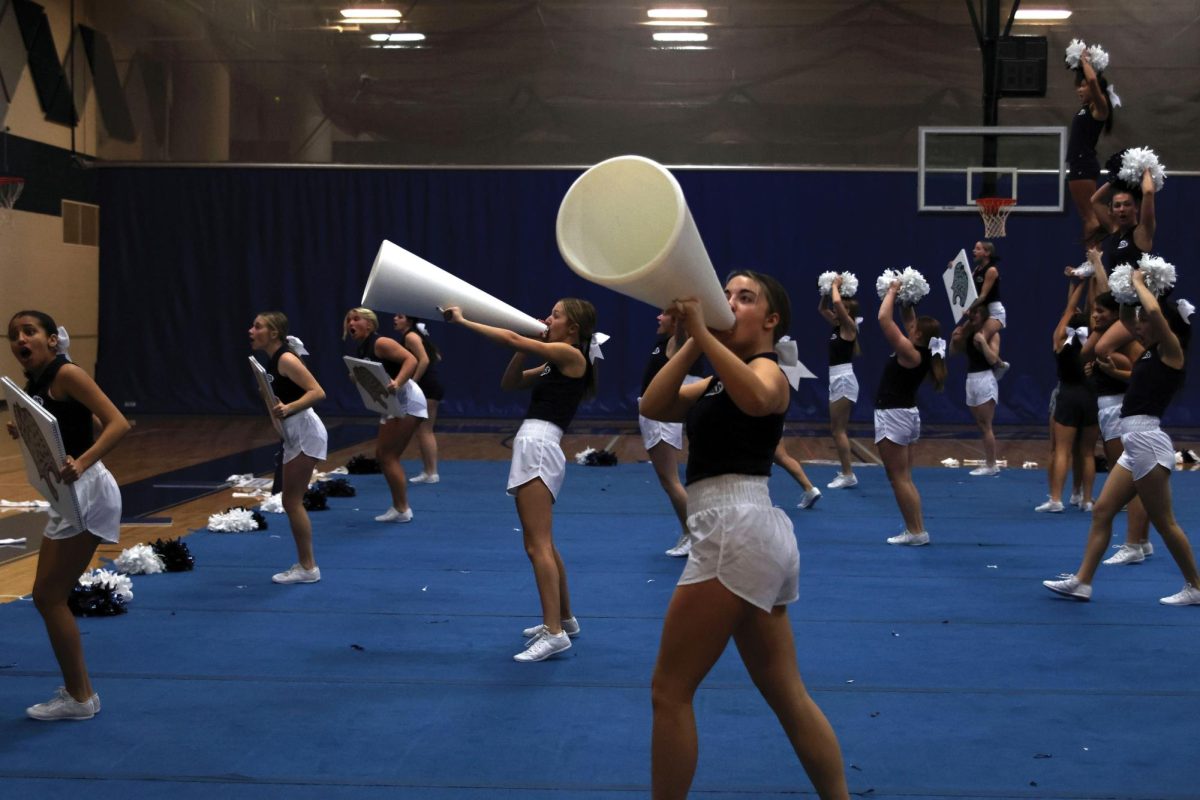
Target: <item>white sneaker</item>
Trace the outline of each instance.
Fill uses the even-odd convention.
[[[834,489],[855,487],[858,483],[857,478],[853,473],[847,474],[839,474],[831,482],[827,484],[827,488]]]
[[[435,484],[440,482],[440,477],[438,473],[429,474],[422,472],[417,475],[408,479],[408,482],[412,484]]]
[[[536,636],[524,651],[513,656],[514,660],[520,662],[533,662],[545,660],[551,656],[571,648],[571,641],[568,635],[564,632],[553,634],[543,631],[540,635]]]
[[[37,704],[26,709],[27,715],[33,719],[49,721],[58,720],[83,720],[92,718],[100,709],[98,694],[93,694],[87,701],[81,702],[74,699],[63,687],[59,687],[53,697],[46,702]]]
[[[1069,504],[1073,506],[1079,506],[1083,503],[1083,498],[1082,493],[1075,493],[1070,496]]]
[[[813,488],[804,492],[801,497],[798,507],[802,509],[811,509],[821,497],[821,491],[813,485]]]
[[[1153,555],[1154,549],[1152,542],[1146,541],[1148,542],[1142,543],[1141,548],[1143,556],[1148,558]]]
[[[1185,584],[1182,590],[1175,594],[1160,599],[1160,604],[1175,606],[1196,605],[1200,605],[1200,589],[1194,587],[1189,584]]]
[[[1051,580],[1043,581],[1043,585],[1048,589],[1056,593],[1082,601],[1090,600],[1092,593],[1091,585],[1081,583],[1074,574],[1062,575],[1059,580]]]
[[[1111,557],[1101,562],[1106,565],[1120,565],[1140,563],[1145,560],[1141,547],[1135,544],[1133,545],[1127,543],[1116,546],[1117,552]]]
[[[928,532],[913,533],[906,530],[900,534],[887,539],[887,543],[893,545],[918,546],[928,545],[930,538]]]
[[[1094,507],[1094,503],[1092,501],[1088,501],[1080,504],[1079,508],[1081,512],[1087,513],[1091,513]]]
[[[1055,500],[1051,498],[1034,508],[1035,512],[1052,513],[1060,513],[1064,511],[1064,506],[1060,500]]]
[[[303,568],[298,562],[284,572],[273,575],[272,582],[279,584],[314,583],[320,581],[321,577],[319,566],[315,566],[310,570]]]
[[[580,632],[580,627],[577,618],[573,617],[561,621],[563,632],[572,638],[578,636]],[[545,626],[542,624],[523,629],[522,636],[528,640],[539,635],[545,631]],[[527,646],[532,642],[526,642]]]
[[[997,476],[1000,471],[999,467],[995,465],[984,465],[970,471],[969,475],[974,476]]]
[[[686,557],[690,552],[692,545],[692,541],[689,533],[685,532],[680,535],[675,545],[671,548],[665,551],[665,554],[672,557]]]
[[[395,523],[407,523],[412,521],[413,517],[413,513],[411,508],[403,512],[399,511],[391,506],[385,513],[374,518],[376,522]]]

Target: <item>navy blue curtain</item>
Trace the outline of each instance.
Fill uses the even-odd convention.
[[[601,330],[613,335],[600,368],[600,394],[580,410],[580,417],[634,419],[641,372],[652,345],[656,310],[579,279],[562,263],[553,234],[558,205],[578,170],[501,170],[109,167],[101,170],[99,194],[102,211],[98,378],[116,403],[137,412],[197,414],[261,413],[247,364],[249,324],[260,310],[283,310],[312,354],[307,362],[329,395],[319,412],[328,415],[365,414],[339,358],[351,349],[340,337],[345,310],[357,305],[378,245],[386,238],[534,316],[543,317],[561,296],[583,296],[597,305]],[[816,275],[827,269],[851,269],[862,281],[863,355],[855,364],[863,391],[853,418],[869,420],[876,382],[888,353],[874,321],[878,304],[873,281],[884,268],[920,268],[935,289],[920,311],[940,318],[947,337],[952,323],[939,275],[959,248],[970,250],[983,228],[975,216],[915,213],[916,181],[914,172],[820,172],[698,169],[676,171],[718,274],[739,268],[760,269],[781,278],[793,302],[791,335],[799,341],[801,358],[821,379],[801,383],[791,419],[826,419],[826,328],[817,313]],[[1082,262],[1075,213],[1010,217],[1008,237],[998,241],[1009,326],[1003,333],[1003,352],[1014,368],[1002,382],[998,423],[1045,423],[1047,399],[1055,381],[1049,338],[1067,297],[1063,267]],[[433,320],[429,330],[445,356],[440,368],[447,391],[442,413],[458,417],[519,418],[528,399],[497,388],[508,353],[465,331]],[[1189,210],[1200,206],[1200,179],[1174,176],[1158,199],[1159,226],[1155,250],[1180,268],[1178,296],[1200,297],[1189,261],[1200,248],[1200,233]],[[971,423],[963,401],[964,360],[952,357],[945,392],[921,389],[926,422]],[[1200,425],[1200,408],[1190,379],[1167,422]]]

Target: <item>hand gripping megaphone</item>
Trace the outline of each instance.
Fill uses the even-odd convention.
[[[539,335],[546,330],[545,324],[391,242],[384,239],[377,254],[361,299],[364,307],[428,319],[442,319],[442,309],[458,305],[467,319],[529,335]]]
[[[726,330],[734,325],[733,315],[688,208],[679,182],[660,164],[639,156],[621,156],[604,161],[588,169],[571,185],[560,206],[556,227],[558,247],[568,266],[582,278],[663,309],[679,297],[695,296],[699,299],[708,327]]]

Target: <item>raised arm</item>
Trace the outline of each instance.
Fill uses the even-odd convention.
[[[1109,202],[1113,189],[1111,182],[1105,181],[1097,189],[1092,196],[1091,201],[1093,210],[1102,229],[1110,233],[1116,231],[1116,224],[1113,219]]]
[[[1180,343],[1163,314],[1157,298],[1146,287],[1141,269],[1134,269],[1132,275],[1131,282],[1139,298],[1144,323],[1151,327],[1158,343],[1160,359],[1164,365],[1176,369],[1182,369],[1185,361],[1184,354]]]
[[[1053,348],[1056,353],[1060,351],[1066,342],[1066,329],[1073,315],[1079,312],[1078,304],[1085,285],[1084,282],[1073,282],[1069,289],[1066,305],[1053,333]]]
[[[1138,224],[1133,233],[1134,242],[1142,252],[1148,253],[1152,251],[1156,228],[1155,187],[1149,169],[1143,171],[1141,185],[1142,197],[1140,202]]]
[[[580,349],[566,342],[547,342],[540,338],[531,338],[506,329],[466,319],[458,306],[444,309],[444,317],[447,322],[457,324],[482,335],[492,341],[545,362],[554,363],[564,375],[575,378],[582,377],[587,370],[587,361]]]
[[[684,386],[682,382],[701,353],[699,346],[694,339],[688,338],[652,379],[641,398],[639,405],[639,413],[647,418],[670,422],[684,421],[689,409],[704,392],[710,382],[702,380]]]
[[[857,336],[857,322],[850,316],[845,307],[840,290],[842,283],[842,279],[840,275],[834,281],[831,290],[830,298],[832,305],[832,310],[840,327],[846,329],[853,329]]]
[[[1085,50],[1080,59],[1080,66],[1095,106],[1095,111],[1093,118],[1102,121],[1107,120],[1111,112],[1107,96],[1100,86],[1098,77],[1092,64],[1090,54]]]
[[[920,362],[920,354],[904,332],[896,323],[894,317],[894,309],[896,294],[899,287],[899,281],[893,281],[881,302],[877,318],[885,339],[897,355],[897,359],[902,366],[909,368],[917,366]],[[915,318],[915,311],[909,307],[904,307],[901,312],[907,326],[910,317]]]
[[[830,325],[835,324],[836,320],[836,315],[832,308],[832,302],[831,295],[822,294],[819,299],[818,312]]]

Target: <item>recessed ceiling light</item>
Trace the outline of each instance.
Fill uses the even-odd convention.
[[[707,10],[696,8],[656,8],[647,10],[647,15],[652,19],[703,19],[707,18],[708,14]]]
[[[1015,19],[1023,21],[1060,21],[1068,19],[1072,14],[1071,10],[1061,9],[1019,9],[1015,15]]]
[[[401,33],[382,33],[372,34],[368,37],[373,41],[380,42],[413,42],[426,40],[425,34],[421,33],[411,33],[403,32]]]
[[[402,15],[399,10],[384,8],[349,8],[341,10],[341,14],[344,18],[358,22],[367,20],[378,21],[383,20],[394,21],[399,19]]]
[[[688,32],[660,32],[652,34],[654,41],[661,42],[703,42],[708,40],[708,36],[706,33]]]
[[[647,26],[667,26],[679,28],[684,27],[708,27],[714,24],[705,20],[670,20],[658,19],[656,20],[650,20],[640,23]]]

